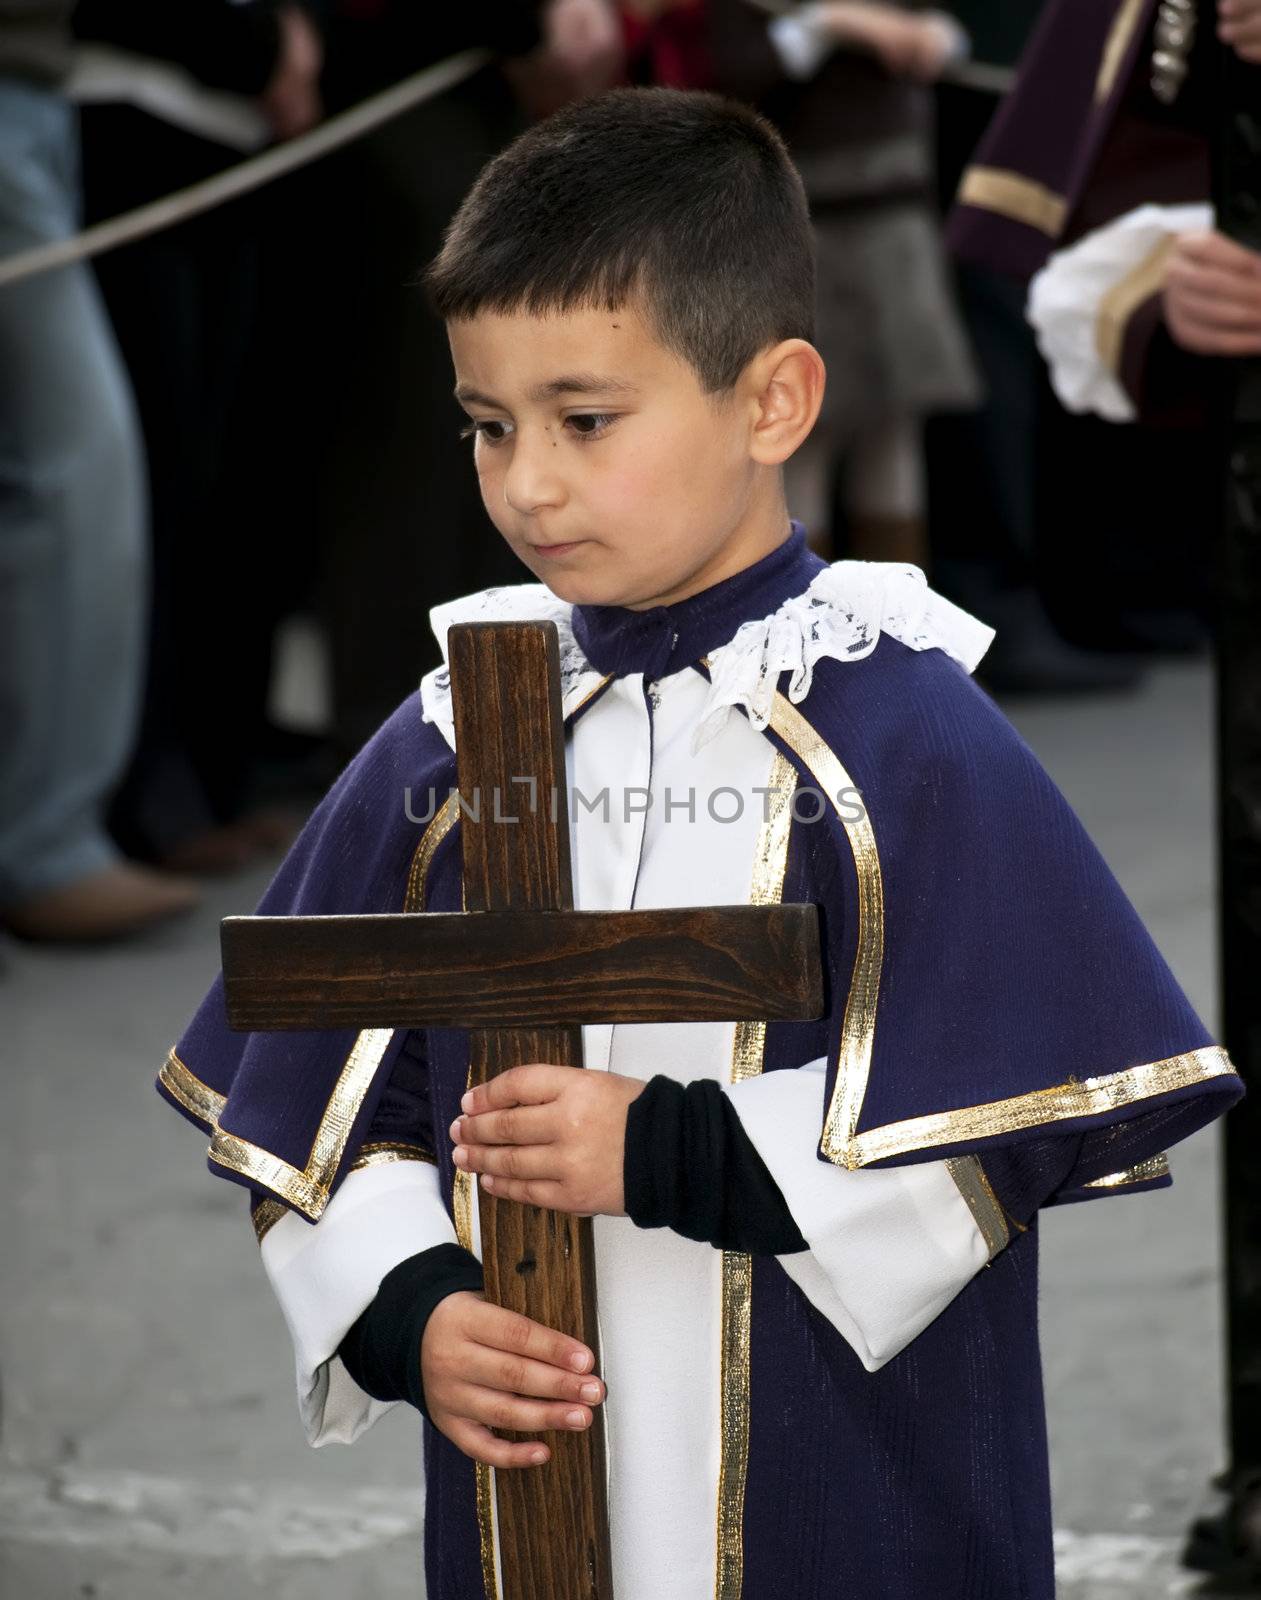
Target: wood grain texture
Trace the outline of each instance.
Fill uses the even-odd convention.
[[[502,911],[361,916],[227,918],[220,927],[229,1026],[257,1031],[305,1027],[555,1027],[575,1024],[816,1018],[823,1006],[817,906],[811,904],[613,911]]]
[[[489,623],[454,626],[448,634],[459,792],[512,792],[511,778],[532,775],[540,796],[556,794],[562,803],[525,808],[520,822],[508,825],[493,820],[493,807],[461,820],[466,911],[567,911],[573,907],[557,633],[554,624]],[[504,1600],[613,1600],[603,1414],[596,1406],[593,1426],[582,1434],[549,1434],[552,1457],[545,1466],[495,1474]],[[487,1297],[582,1340],[599,1356],[593,1245],[589,1220],[496,1200],[479,1190],[479,1213]],[[573,1027],[560,1030],[476,1030],[470,1036],[471,1081],[481,1082],[514,1065],[537,1059],[582,1066],[581,1030]]]

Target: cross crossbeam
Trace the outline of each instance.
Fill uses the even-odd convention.
[[[232,975],[227,997],[230,1026],[244,1030],[357,1027],[477,1027],[791,1018],[818,1013],[822,1003],[815,905],[751,905],[723,908],[678,908],[617,911],[507,911],[308,917],[232,917],[222,923],[222,947]]]

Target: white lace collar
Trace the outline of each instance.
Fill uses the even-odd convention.
[[[930,589],[920,568],[884,562],[838,561],[820,570],[804,592],[788,600],[767,618],[745,622],[728,643],[710,652],[711,685],[692,743],[695,752],[717,734],[733,708],[744,707],[754,728],[766,728],[779,675],[789,671],[788,697],[797,704],[809,693],[815,664],[822,656],[849,662],[871,655],[883,631],[913,650],[941,649],[972,673],[994,637],[993,630]],[[447,630],[454,623],[495,620],[548,620],[558,625],[563,711],[567,716],[604,678],[586,658],[573,635],[572,608],[540,583],[489,588],[431,609],[430,622],[443,653],[443,665],[426,674],[421,683],[422,717],[437,726],[452,749],[455,743],[447,661]]]
[[[560,600],[543,584],[532,583],[489,588],[433,608],[429,613],[431,626],[443,654],[443,665],[426,673],[420,684],[423,720],[436,724],[453,751],[455,742],[446,633],[454,623],[535,620],[555,622],[558,630],[563,712],[566,717],[605,677],[591,665],[573,637],[571,604]]]
[[[883,631],[913,650],[941,649],[972,673],[994,637],[995,631],[929,588],[924,573],[914,565],[843,560],[821,569],[804,592],[784,602],[769,618],[744,623],[728,644],[710,653],[711,687],[693,743],[697,749],[718,731],[732,708],[743,705],[754,728],[766,728],[780,674],[790,672],[787,695],[795,705],[809,694],[816,662],[822,657],[852,662],[872,654]]]

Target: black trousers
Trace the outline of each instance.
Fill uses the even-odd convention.
[[[254,760],[262,738],[274,625],[303,581],[290,544],[297,530],[268,522],[253,493],[258,423],[249,406],[249,357],[257,332],[262,200],[234,203],[99,258],[97,273],[136,393],[145,441],[150,485],[153,581],[146,688],[137,746],[110,810],[111,830],[125,851],[150,859],[199,829],[234,818],[248,802]],[[239,159],[238,155],[127,106],[86,106],[83,115],[85,197],[89,220],[99,220],[209,175]]]
[[[508,550],[482,508],[468,442],[457,437],[465,416],[452,397],[454,379],[445,328],[426,304],[416,279],[440,247],[444,230],[482,165],[520,130],[517,110],[499,73],[490,68],[446,95],[391,122],[329,164],[326,188],[310,173],[305,214],[293,238],[306,238],[303,259],[286,273],[288,285],[312,296],[306,320],[323,324],[327,370],[314,376],[307,393],[324,396],[327,444],[318,478],[319,605],[330,647],[334,730],[340,753],[349,756],[441,657],[427,622],[430,606],[491,584],[528,581],[531,575]]]

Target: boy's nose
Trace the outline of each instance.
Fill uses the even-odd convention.
[[[554,441],[550,434],[541,431],[532,437],[526,437],[524,429],[514,438],[511,459],[504,476],[503,489],[505,503],[522,515],[532,514],[541,509],[562,504],[565,497],[563,486],[554,461]]]

